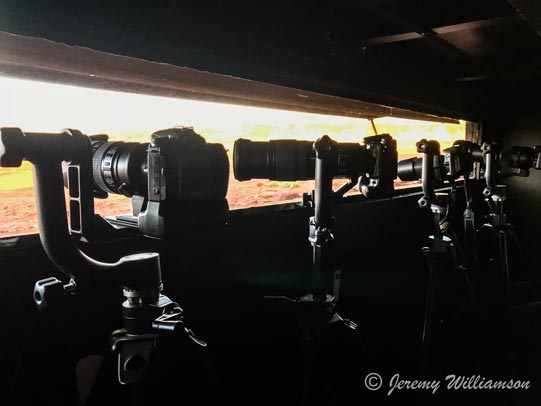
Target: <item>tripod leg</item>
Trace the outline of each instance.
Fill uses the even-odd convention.
[[[356,324],[334,313],[330,320],[317,328],[317,335],[306,336],[307,330],[302,331],[305,335],[303,346],[304,363],[303,388],[301,405],[306,406],[349,405],[351,400],[359,397],[363,391],[359,383],[364,365],[362,340]]]
[[[428,247],[423,250],[427,257],[427,261],[429,266],[428,273],[428,279],[426,300],[422,336],[423,358],[423,368],[426,372],[428,370],[429,362],[431,337],[434,311],[434,305],[437,287],[438,273],[434,266],[433,257]]]
[[[504,303],[508,302],[510,295],[510,278],[508,258],[508,252],[507,233],[501,229],[498,233],[498,243],[499,259],[499,263],[502,281],[503,287],[504,299]]]

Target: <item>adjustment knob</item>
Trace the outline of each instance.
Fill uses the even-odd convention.
[[[63,282],[58,279],[53,277],[50,277],[45,279],[37,281],[34,288],[34,301],[39,310],[43,310],[50,306],[54,307],[60,303],[64,297],[65,293]]]

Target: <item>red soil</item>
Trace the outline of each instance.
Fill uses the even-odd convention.
[[[272,204],[274,203],[301,199],[303,192],[308,192],[312,190],[314,185],[314,181],[290,182],[277,183],[264,180],[255,180],[243,182],[239,182],[233,179],[231,173],[231,178],[227,198],[231,209]],[[4,237],[38,232],[35,198],[33,188],[23,188],[11,190],[0,190],[0,237]],[[109,216],[131,213],[131,203],[130,199],[115,195],[110,195],[108,199],[95,199],[96,213]],[[335,188],[344,182],[342,180],[335,180]],[[356,188],[351,192],[359,192]]]

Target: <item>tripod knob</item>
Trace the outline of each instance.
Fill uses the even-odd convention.
[[[50,278],[43,279],[36,282],[34,289],[34,301],[39,310],[43,310],[48,307],[52,306],[53,307],[61,303],[65,295],[65,289],[62,281],[58,279],[53,277],[48,277]]]
[[[0,167],[18,167],[22,165],[23,155],[18,147],[19,143],[24,139],[24,134],[20,129],[3,127],[4,128],[0,128]]]

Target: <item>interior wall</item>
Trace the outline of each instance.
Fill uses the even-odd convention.
[[[282,295],[294,297],[308,293],[311,275],[311,247],[307,238],[310,209],[296,210],[249,215],[233,213],[231,226],[208,233],[195,234],[173,241],[136,240],[105,244],[95,249],[102,259],[113,259],[132,252],[154,250],[161,252],[165,293],[178,300],[185,310],[186,322],[198,337],[208,342],[219,384],[222,404],[296,404],[302,384],[302,353],[299,346],[300,332],[295,312],[264,305],[265,295]],[[387,200],[345,204],[336,208],[336,240],[334,255],[336,266],[343,271],[339,313],[357,323],[370,359],[352,363],[352,355],[336,347],[339,368],[346,366],[356,372],[351,376],[357,388],[371,366],[389,377],[397,371],[414,374],[419,365],[421,328],[426,284],[426,263],[421,251],[431,225],[430,214],[417,206],[418,195]],[[0,368],[5,377],[16,371],[11,390],[15,398],[31,401],[44,398],[69,400],[74,395],[73,361],[86,354],[105,351],[107,337],[113,329],[120,327],[120,291],[101,290],[81,293],[54,311],[38,312],[32,301],[33,284],[37,279],[60,275],[51,265],[34,237],[22,238],[20,247],[3,248],[0,258],[1,347],[12,349]],[[115,390],[107,388],[108,397],[114,396]],[[401,395],[392,399],[397,402],[405,398]]]
[[[515,227],[528,265],[532,272],[532,277],[539,279],[539,250],[541,246],[541,171],[532,169],[528,177],[513,177],[506,179],[504,183],[508,186],[507,203],[510,221]],[[503,145],[510,145],[534,147],[541,144],[541,118],[538,113],[525,110],[512,116],[507,122],[501,123],[500,138]]]
[[[184,307],[186,324],[199,338],[208,342],[213,384],[209,385],[195,366],[203,365],[198,362],[166,358],[161,369],[170,372],[171,382],[160,387],[182,391],[184,397],[213,393],[223,405],[297,405],[301,395],[304,365],[298,314],[294,309],[265,304],[264,297],[282,295],[294,298],[310,292],[312,251],[308,239],[308,222],[311,209],[234,211],[229,226],[168,241],[132,238],[106,242],[93,246],[89,252],[98,259],[112,261],[133,252],[160,251],[165,293]],[[375,404],[400,404],[419,401],[417,391],[405,391],[387,396],[386,391],[370,392],[364,389],[363,380],[368,372],[378,372],[388,382],[396,372],[405,377],[422,377],[423,357],[421,342],[423,317],[427,284],[427,263],[421,248],[427,244],[432,225],[431,213],[418,207],[419,193],[381,200],[354,200],[335,206],[335,237],[333,259],[336,269],[343,271],[338,314],[355,322],[362,338],[362,355],[347,341],[332,342],[329,350],[330,364],[321,367],[321,377],[340,376],[346,398],[357,396]],[[107,340],[111,332],[122,326],[120,308],[123,299],[119,289],[82,290],[57,308],[40,313],[31,301],[35,280],[51,276],[60,277],[42,250],[36,235],[20,239],[18,246],[2,248],[0,259],[0,304],[2,311],[0,341],[2,361],[0,373],[10,385],[4,391],[20,402],[44,401],[70,403],[77,397],[74,363],[87,354],[109,354]],[[434,363],[445,371],[479,371],[483,356],[496,364],[487,344],[494,341],[494,333],[483,320],[459,317],[435,343],[437,357]],[[126,388],[115,384],[115,368],[109,357],[109,372],[98,378],[97,403],[126,401]],[[447,289],[443,300],[454,312],[462,313],[460,275],[456,272],[442,275]],[[185,357],[191,350],[182,347]]]

